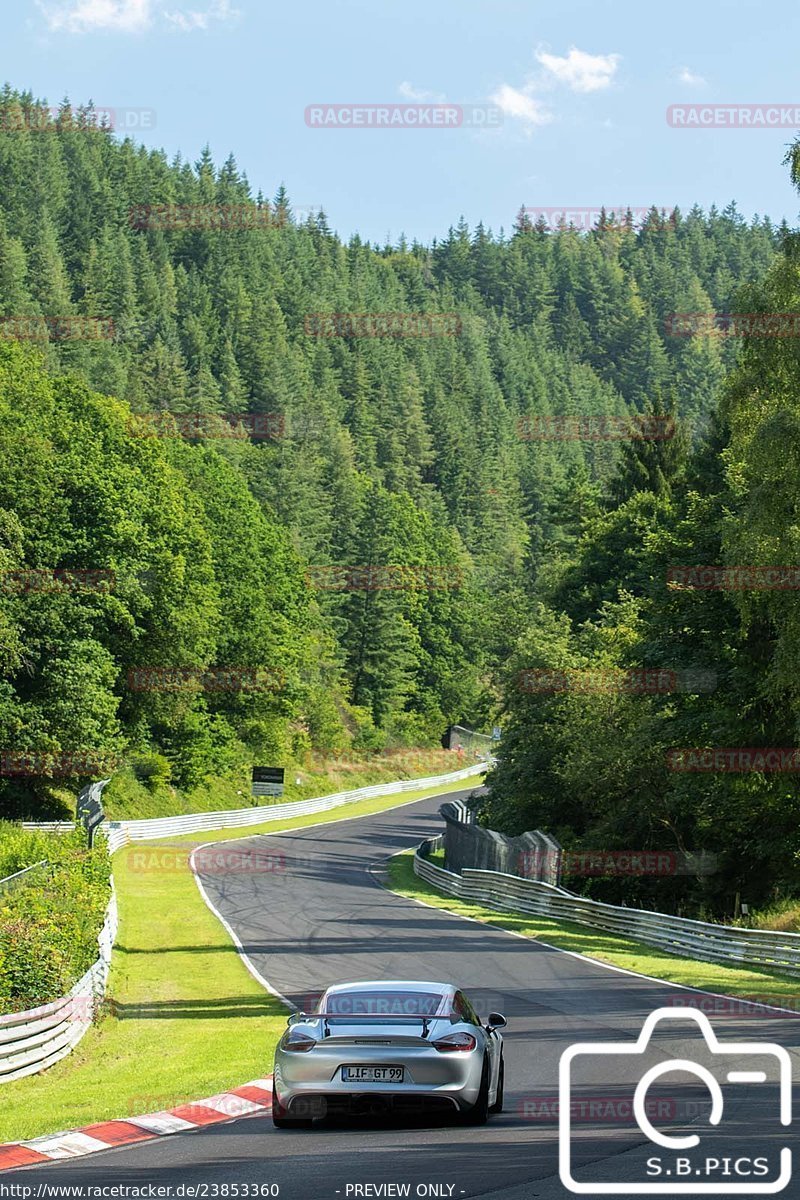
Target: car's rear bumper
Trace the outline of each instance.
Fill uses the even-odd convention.
[[[274,1070],[274,1090],[280,1106],[293,1115],[300,1115],[297,1106],[301,1100],[307,1108],[315,1097],[325,1099],[316,1106],[329,1112],[334,1109],[368,1111],[370,1107],[399,1109],[416,1107],[466,1110],[475,1104],[479,1095],[483,1064],[483,1053],[477,1050],[469,1053],[441,1053],[426,1047],[422,1050],[392,1049],[383,1060],[405,1067],[405,1081],[401,1084],[389,1081],[376,1083],[342,1080],[342,1067],[349,1064],[369,1065],[370,1058],[363,1047],[316,1048],[307,1054],[277,1052]]]
[[[288,1097],[276,1095],[273,1100],[275,1112],[297,1118],[321,1118],[342,1115],[397,1113],[447,1113],[451,1114],[463,1111],[471,1107],[462,1096],[450,1093],[415,1091],[394,1092],[383,1091],[338,1092],[297,1092]]]

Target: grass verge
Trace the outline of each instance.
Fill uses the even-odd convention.
[[[474,776],[457,784],[451,783],[420,789],[396,795],[384,796],[348,803],[330,811],[263,823],[257,825],[214,831],[207,833],[178,835],[170,841],[203,844],[209,841],[235,840],[255,835],[276,833],[286,829],[297,829],[318,824],[370,815],[415,802],[421,799],[462,791],[481,786],[482,776]],[[145,847],[155,843],[136,843]]]
[[[386,782],[437,775],[457,770],[475,761],[467,756],[437,748],[384,751],[374,755],[331,757],[310,756],[307,763],[287,765],[285,793],[281,803],[301,800]],[[115,773],[104,793],[104,806],[110,820],[143,819],[242,808],[265,803],[264,799],[252,799],[250,792],[250,764],[227,776],[211,777],[190,791],[184,792],[162,781],[151,787],[140,781],[131,765]]]
[[[541,941],[560,949],[572,951],[614,966],[667,981],[729,996],[797,1009],[800,992],[800,980],[772,973],[708,963],[682,957],[613,934],[575,923],[555,920],[515,911],[501,912],[444,895],[413,873],[413,849],[392,857],[389,863],[388,878],[390,887],[398,894]]]
[[[138,844],[150,851],[168,845],[170,870],[137,872],[135,857],[124,848],[114,856],[114,874],[120,909],[120,927],[112,962],[108,1010],[71,1055],[45,1073],[2,1086],[0,1142],[17,1141],[112,1118],[122,1118],[194,1101],[270,1073],[275,1043],[285,1027],[286,1010],[249,975],[220,923],[203,903],[187,862],[196,842],[220,841],[347,819],[405,805],[417,799],[479,785],[478,779],[354,803],[332,811],[268,824]]]

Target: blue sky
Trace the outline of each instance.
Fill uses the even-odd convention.
[[[282,180],[300,208],[323,206],[333,227],[345,236],[356,231],[373,242],[405,235],[428,242],[459,219],[510,229],[519,206],[566,208],[626,205],[725,205],[733,198],[747,218],[756,212],[795,223],[800,204],[781,161],[795,128],[673,128],[666,121],[668,105],[779,104],[800,107],[797,51],[800,10],[793,0],[779,0],[768,8],[751,0],[678,0],[659,6],[620,0],[608,7],[593,0],[345,0],[266,3],[262,0],[21,0],[4,12],[4,77],[54,104],[64,96],[117,108],[153,110],[155,127],[138,135],[143,143],[195,160],[206,141],[219,162],[232,151],[254,188],[271,196]],[[308,105],[418,103],[490,105],[496,128],[310,128],[303,116]]]

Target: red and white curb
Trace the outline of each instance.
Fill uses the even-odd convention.
[[[184,1132],[270,1110],[272,1103],[272,1077],[255,1081],[209,1098],[155,1113],[94,1124],[79,1130],[44,1136],[16,1143],[0,1145],[0,1171],[57,1160],[70,1159],[167,1135]]]

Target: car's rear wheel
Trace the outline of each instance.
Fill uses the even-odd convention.
[[[489,1114],[489,1066],[488,1057],[484,1057],[479,1093],[475,1104],[462,1115],[463,1123],[469,1125],[482,1125],[487,1123]]]
[[[501,1051],[496,1098],[494,1104],[493,1103],[488,1111],[492,1114],[500,1113],[503,1111],[504,1095],[504,1058]]]

